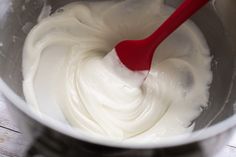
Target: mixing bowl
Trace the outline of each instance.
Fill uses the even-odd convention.
[[[58,157],[72,157],[80,155],[82,156],[133,157],[150,157],[154,156],[163,157],[195,157],[200,157],[211,156],[219,150],[227,141],[230,137],[233,129],[236,125],[235,105],[236,95],[236,84],[235,75],[236,69],[235,64],[236,58],[236,0],[215,0],[208,2],[210,3],[190,19],[200,28],[206,39],[210,49],[213,60],[211,66],[213,74],[213,81],[210,88],[210,96],[207,108],[203,108],[203,113],[195,120],[195,124],[194,132],[190,134],[177,136],[172,138],[168,138],[158,143],[143,144],[139,143],[124,143],[94,138],[81,131],[68,127],[57,121],[45,116],[41,116],[31,110],[29,106],[25,101],[22,89],[22,49],[25,38],[30,30],[37,22],[38,17],[44,16],[41,11],[44,9],[44,14],[46,14],[47,10],[52,12],[63,5],[76,0],[0,0],[0,88],[9,104],[9,109],[13,117],[18,123],[20,128],[29,144],[25,152],[25,156]],[[181,2],[181,0],[166,0],[165,3],[172,7],[177,7]]]

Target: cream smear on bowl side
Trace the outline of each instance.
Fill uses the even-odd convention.
[[[28,35],[24,45],[23,62],[23,74],[24,78],[23,85],[25,98],[32,108],[38,112],[85,131],[93,136],[110,137],[111,139],[127,141],[137,139],[141,141],[157,141],[163,138],[191,132],[194,126],[191,122],[198,117],[203,107],[207,106],[209,94],[208,89],[212,79],[212,75],[210,67],[211,59],[207,44],[200,30],[190,21],[185,23],[166,40],[156,51],[151,70],[147,78],[141,87],[135,86],[116,76],[104,62],[103,57],[120,41],[127,39],[141,39],[152,33],[170,13],[171,9],[164,5],[161,0],[138,1],[132,0],[124,1],[86,2],[78,2],[66,5],[50,16],[43,19],[34,27]]]

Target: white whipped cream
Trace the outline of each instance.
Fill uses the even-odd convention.
[[[162,0],[126,0],[125,1],[79,2],[66,5],[57,12],[39,22],[30,32],[25,42],[23,57],[23,72],[24,80],[23,84],[25,97],[34,110],[85,131],[94,136],[110,137],[111,139],[126,140],[140,139],[142,141],[157,141],[162,138],[191,132],[194,126],[193,120],[199,116],[203,107],[207,106],[208,98],[208,90],[212,77],[210,66],[211,59],[208,47],[203,36],[196,26],[190,21],[184,24],[166,40],[160,45],[155,54],[151,70],[143,85],[139,87],[125,81],[112,72],[113,67],[108,67],[103,58],[120,41],[127,39],[141,39],[152,33],[170,14],[171,9],[163,5]]]

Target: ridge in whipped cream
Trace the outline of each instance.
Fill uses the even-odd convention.
[[[197,118],[201,112],[201,108],[207,106],[209,94],[208,89],[212,79],[210,65],[211,59],[208,47],[202,34],[196,26],[190,21],[185,23],[160,45],[155,54],[150,73],[141,87],[133,85],[116,76],[104,62],[104,56],[120,41],[127,39],[141,39],[152,33],[170,14],[172,10],[163,4],[161,0],[126,0],[124,1],[78,2],[66,5],[50,16],[40,21],[29,33],[24,45],[23,62],[23,85],[25,98],[32,108],[41,114],[46,115],[89,133],[93,136],[110,137],[111,139],[127,141],[137,139],[141,141],[157,141],[163,138],[191,132],[194,126],[193,120]]]

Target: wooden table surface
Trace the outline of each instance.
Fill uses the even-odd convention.
[[[6,105],[8,105],[4,101],[2,97],[2,95],[0,92],[0,157],[21,157],[21,153],[22,154],[27,143],[28,142],[24,140],[24,138],[22,134],[18,129],[11,117],[9,116]],[[236,157],[236,130],[235,133],[231,140],[215,157]]]

